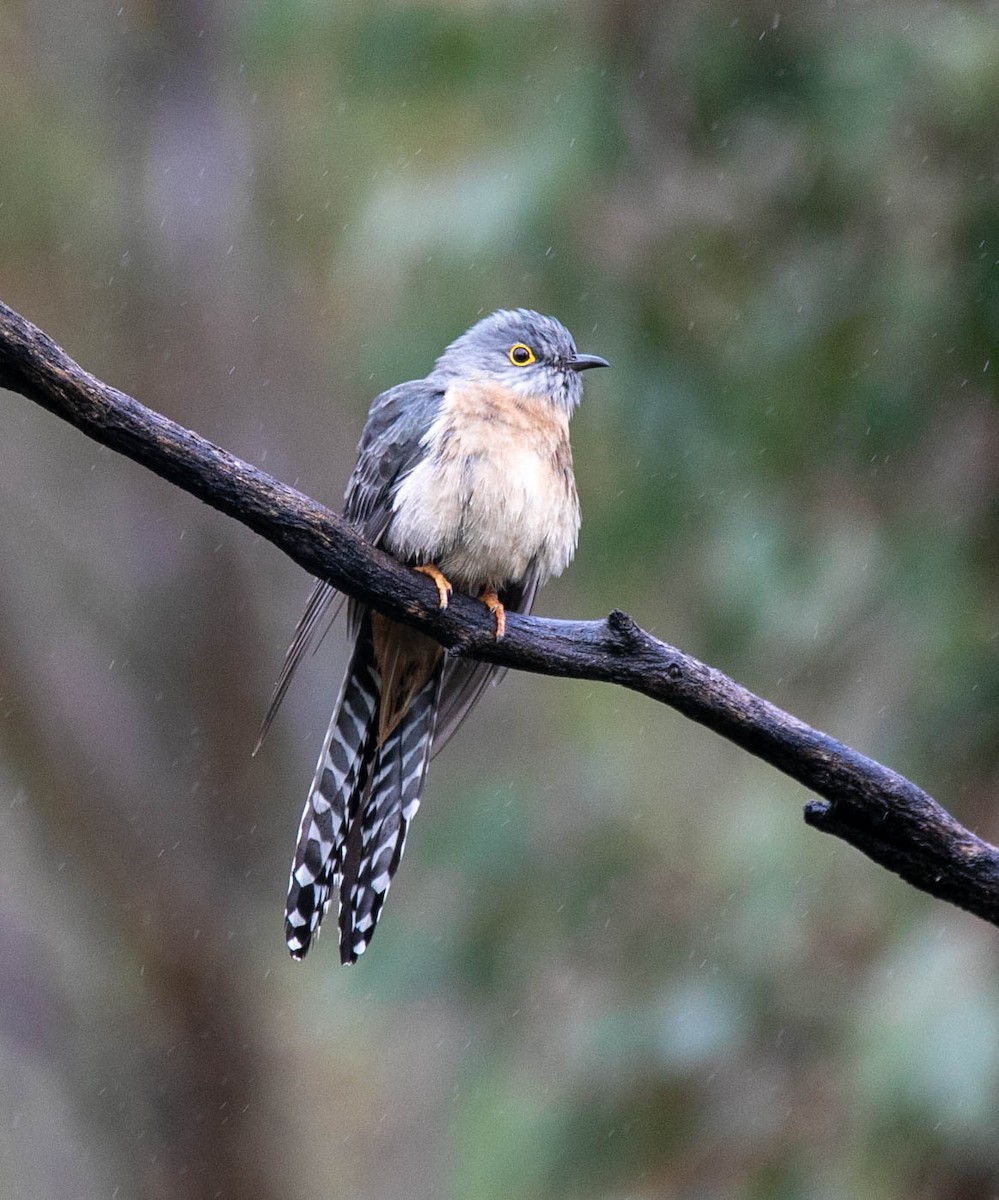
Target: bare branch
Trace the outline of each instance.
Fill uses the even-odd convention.
[[[813,827],[838,836],[914,886],[999,926],[999,851],[964,828],[935,801],[910,781],[771,705],[712,668],[654,638],[617,610],[601,622],[561,621],[508,614],[507,636],[495,642],[492,618],[478,601],[456,593],[446,611],[438,610],[434,583],[365,543],[343,518],[86,373],[41,331],[0,302],[0,385],[31,399],[98,442],[121,453],[259,533],[308,571],[398,620],[420,627],[451,650],[521,670],[619,684],[670,706],[784,772],[824,799],[807,802],[804,819]]]

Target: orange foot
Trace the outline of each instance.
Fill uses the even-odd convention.
[[[496,640],[501,639],[505,634],[505,608],[494,589],[484,587],[479,594],[479,598],[486,606],[494,616],[495,620]]]
[[[436,566],[429,564],[417,565],[414,569],[432,579],[437,588],[439,599],[439,606],[442,610],[447,607],[452,590],[452,585]]]

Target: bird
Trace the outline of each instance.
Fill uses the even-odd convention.
[[[442,609],[455,588],[479,598],[493,615],[496,639],[505,635],[506,612],[529,613],[540,585],[566,568],[575,552],[581,519],[569,439],[569,419],[582,397],[582,371],[610,365],[600,356],[578,353],[571,334],[557,319],[526,309],[504,309],[483,318],[447,346],[425,378],[399,384],[378,395],[371,404],[345,494],[344,516],[369,542],[433,579]],[[352,652],[299,825],[285,908],[285,941],[294,960],[304,959],[337,892],[340,962],[353,964],[369,945],[403,852],[408,828],[419,806],[430,756],[449,740],[499,669],[487,664],[450,656],[427,635],[386,618],[363,602],[350,600],[347,613]],[[262,741],[298,665],[319,628],[336,615],[338,596],[331,584],[317,580],[289,648],[261,732]]]

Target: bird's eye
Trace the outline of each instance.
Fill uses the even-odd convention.
[[[511,363],[519,367],[523,367],[531,364],[536,361],[536,356],[529,346],[523,343],[515,343],[508,351],[508,358]]]

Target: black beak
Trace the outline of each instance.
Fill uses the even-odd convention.
[[[568,366],[578,372],[598,367],[609,367],[610,365],[604,358],[594,355],[578,355],[568,360]]]

